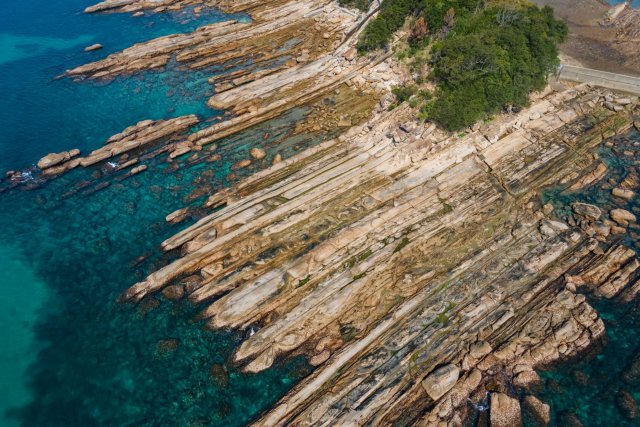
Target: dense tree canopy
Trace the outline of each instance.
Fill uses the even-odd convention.
[[[415,21],[427,28],[432,44],[420,43],[421,48],[429,45],[432,76],[438,87],[435,98],[423,106],[423,114],[450,130],[460,129],[510,106],[519,107],[527,104],[529,92],[543,88],[548,74],[558,65],[557,45],[564,40],[567,34],[566,26],[554,18],[552,9],[548,7],[542,8],[523,2],[472,0],[386,0],[378,17],[368,25],[359,43],[360,50],[365,51],[385,47],[393,33],[402,26],[407,16],[422,17]],[[423,27],[418,33],[424,34]]]

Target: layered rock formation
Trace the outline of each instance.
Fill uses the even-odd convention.
[[[579,87],[541,99],[520,114],[503,117],[464,137],[450,137],[431,127],[409,126],[409,112],[404,108],[378,114],[367,124],[282,162],[209,199],[208,206],[224,206],[163,243],[164,250],[182,249],[182,257],[147,277],[124,294],[123,300],[139,301],[169,286],[182,286],[191,301],[206,306],[201,316],[214,328],[258,329],[239,347],[233,359],[250,373],[266,369],[281,355],[304,353],[319,368],[258,421],[257,425],[391,423],[432,425],[441,421],[457,423],[467,415],[467,398],[480,399],[488,382],[503,374],[526,387],[535,369],[577,355],[604,334],[604,324],[582,296],[574,293],[578,276],[613,295],[629,285],[636,273],[630,250],[591,238],[590,223],[570,226],[554,217],[550,206],[541,207],[537,194],[544,185],[573,185],[601,166],[592,152],[603,139],[629,128],[633,104],[616,113],[604,107],[604,92]],[[502,418],[511,420],[515,411],[506,398]]]
[[[527,390],[540,380],[534,370],[579,355],[604,335],[604,324],[579,291],[587,290],[605,297],[633,298],[640,289],[636,254],[615,238],[619,230],[636,220],[624,212],[611,212],[609,221],[597,206],[573,205],[576,221],[561,221],[538,196],[546,186],[561,185],[571,191],[595,184],[607,171],[594,152],[602,141],[632,126],[637,101],[582,86],[561,92],[542,94],[529,108],[516,114],[504,115],[470,133],[453,136],[417,122],[406,105],[389,112],[382,108],[365,124],[285,160],[276,155],[272,167],[208,198],[205,208],[213,212],[164,242],[163,250],[180,252],[178,258],[130,288],[121,299],[138,303],[158,293],[171,300],[186,298],[202,307],[201,318],[212,328],[230,328],[250,331],[232,361],[249,373],[267,369],[279,358],[303,354],[317,369],[257,421],[256,425],[460,424],[469,417],[469,402],[491,402],[492,425],[516,425],[522,421],[520,402],[513,397],[512,387]],[[163,121],[144,121],[109,139],[105,146],[82,158],[76,150],[46,156],[39,164],[45,175],[55,175],[78,166],[90,166],[119,156],[115,168],[132,167],[125,177],[145,169],[131,153],[158,144],[171,160],[280,115],[294,107],[312,104],[326,95],[351,87],[363,92],[386,91],[404,79],[386,55],[357,58],[352,45],[365,20],[327,1],[185,1],[108,0],[88,11],[135,12],[204,4],[252,14],[253,22],[228,21],[203,27],[192,33],[161,37],[67,72],[76,78],[108,78],[168,66],[172,61],[191,69],[220,65],[226,70],[210,79],[218,91],[209,101],[210,107],[228,110],[232,116],[185,136],[185,132],[199,121],[191,116]],[[548,419],[548,406],[529,397],[524,411]],[[232,168],[237,171],[266,156],[256,148]],[[167,221],[175,224],[189,215],[189,207],[167,215]],[[618,194],[626,197],[631,189],[621,183]],[[344,128],[352,119],[339,118]]]
[[[204,26],[191,33],[169,35],[138,44],[93,63],[77,67],[66,73],[71,77],[106,78],[164,67],[173,59],[177,65],[195,69],[225,64],[225,69],[212,80],[221,89],[255,79],[262,75],[281,69],[286,64],[307,63],[334,50],[345,38],[357,23],[358,17],[329,0],[315,1],[293,1],[274,0],[263,2],[251,9],[251,23],[231,20]],[[234,5],[233,10],[241,9],[240,5]]]
[[[41,159],[38,163],[38,167],[42,170],[42,174],[46,176],[53,176],[61,174],[77,167],[89,167],[121,155],[120,162],[113,165],[114,169],[123,169],[136,164],[138,160],[129,154],[138,150],[146,149],[157,144],[172,142],[172,138],[182,135],[190,128],[199,123],[199,119],[194,115],[189,115],[166,120],[159,120],[155,121],[149,120],[142,121],[109,138],[103,147],[95,150],[83,157],[78,157],[81,152],[77,149],[66,152],[49,154]]]

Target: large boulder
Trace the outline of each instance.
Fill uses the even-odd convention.
[[[632,420],[637,419],[639,415],[638,406],[632,394],[624,390],[620,390],[616,395],[615,399],[616,405],[621,414],[626,418]]]
[[[632,199],[635,195],[633,191],[626,189],[618,187],[616,187],[612,189],[612,194],[617,197],[628,200]]]
[[[459,377],[460,371],[458,367],[452,364],[449,364],[436,369],[423,380],[422,385],[426,392],[435,401],[441,397],[454,387]]]
[[[529,421],[531,425],[538,427],[546,427],[550,425],[551,421],[551,417],[550,406],[541,401],[534,396],[526,396],[523,401],[523,411],[527,420]]]
[[[491,427],[515,427],[522,426],[522,422],[520,405],[518,400],[502,393],[491,393],[490,410],[490,423]]]
[[[632,213],[626,210],[622,209],[614,209],[610,211],[611,219],[622,226],[627,226],[631,222],[636,222],[636,216]]]
[[[51,153],[44,157],[40,159],[37,165],[40,169],[46,169],[58,165],[67,161],[79,155],[80,152],[77,148],[72,150],[59,153]]]
[[[517,388],[528,390],[538,389],[542,385],[542,381],[539,375],[533,370],[527,370],[521,372],[517,374],[513,380],[513,385]]]
[[[573,210],[577,215],[585,217],[594,220],[598,220],[602,214],[601,210],[597,206],[585,203],[575,202],[571,206]]]
[[[252,148],[250,151],[250,156],[257,160],[263,159],[266,155],[266,151],[264,149],[258,148]]]

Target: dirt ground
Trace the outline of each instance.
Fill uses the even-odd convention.
[[[580,65],[585,67],[627,74],[640,75],[640,67],[629,65],[630,59],[616,47],[616,29],[611,27],[605,27],[600,24],[610,7],[602,0],[533,0],[539,7],[548,5],[554,8],[557,17],[566,22],[569,27],[570,34],[568,39],[561,47],[561,57],[564,62],[574,65]]]

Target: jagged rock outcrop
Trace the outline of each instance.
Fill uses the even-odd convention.
[[[137,44],[120,52],[109,55],[105,59],[74,68],[65,74],[71,77],[111,78],[121,75],[165,67],[173,59],[180,66],[196,69],[225,64],[226,69],[211,79],[218,92],[231,88],[300,63],[308,63],[334,50],[360,22],[358,17],[329,0],[313,1],[295,1],[272,0],[261,3],[259,7],[251,8],[252,22],[230,20],[206,25],[186,34],[173,34]],[[293,62],[287,58],[296,58]],[[237,4],[233,9],[239,9]]]
[[[113,158],[122,155],[157,144],[170,141],[174,137],[182,135],[189,129],[200,122],[196,115],[189,115],[171,119],[154,121],[150,120],[142,121],[133,126],[128,127],[124,131],[109,138],[103,147],[95,150],[83,157],[79,157],[80,151],[76,149],[66,152],[47,155],[38,162],[38,167],[42,169],[43,175],[48,176],[59,175],[77,167],[88,167]],[[123,169],[136,164],[138,160],[126,157],[121,164],[114,164],[113,169]],[[129,173],[134,174],[141,172],[146,169],[147,165],[140,165],[133,168]]]
[[[148,276],[125,293],[122,300],[137,301],[191,276],[198,282],[185,294],[192,302],[207,305],[201,316],[213,328],[257,329],[237,350],[233,359],[250,373],[266,369],[281,355],[307,354],[317,369],[255,423],[259,425],[344,424],[401,422],[427,425],[464,418],[468,400],[498,373],[525,380],[534,369],[576,356],[604,335],[604,324],[583,296],[573,293],[578,286],[626,288],[633,277],[628,249],[591,238],[584,228],[601,217],[602,210],[584,206],[584,227],[566,224],[553,217],[553,208],[539,206],[537,193],[543,186],[557,184],[572,186],[597,165],[593,150],[607,137],[628,129],[632,122],[627,110],[615,113],[604,108],[603,92],[583,86],[547,96],[519,114],[506,116],[463,137],[451,137],[432,127],[398,127],[411,121],[406,106],[377,114],[370,122],[253,175],[235,187],[210,197],[206,206],[221,208],[163,243],[164,250],[182,249],[182,257]]]

